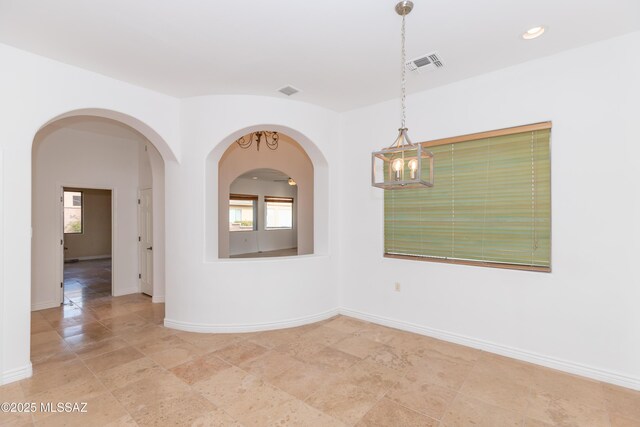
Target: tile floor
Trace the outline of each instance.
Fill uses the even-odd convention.
[[[32,313],[32,359],[35,374],[30,379],[0,387],[0,401],[29,402],[87,402],[88,413],[60,414],[0,414],[0,425],[24,425],[133,426],[138,425],[249,426],[527,426],[640,426],[640,393],[437,340],[341,316],[307,326],[268,332],[240,334],[197,334],[163,328],[164,306],[150,303],[150,297],[135,295],[114,298],[85,290],[69,296],[72,305]]]

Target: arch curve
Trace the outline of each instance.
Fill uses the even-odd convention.
[[[178,162],[178,159],[174,151],[162,136],[150,126],[141,120],[131,115],[110,109],[98,108],[82,108],[68,111],[64,113],[54,116],[39,127],[33,136],[35,138],[36,134],[49,125],[59,120],[71,117],[80,116],[88,116],[99,117],[114,120],[127,125],[141,134],[154,145],[161,155],[165,162],[170,161]]]

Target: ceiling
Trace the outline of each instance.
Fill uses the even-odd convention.
[[[238,176],[237,180],[241,178],[246,179],[252,179],[257,178],[257,180],[270,181],[281,181],[285,182],[289,180],[289,176],[277,170],[271,169],[256,169]]]
[[[97,1],[75,0],[0,0],[0,42],[177,97],[217,94],[248,94],[287,97],[276,92],[279,87],[291,84],[302,91],[290,98],[342,111],[398,97],[400,19],[393,10],[396,0],[305,1],[295,0],[246,0],[242,1],[200,0],[121,0]],[[445,68],[433,72],[408,76],[409,93],[438,86],[600,40],[640,30],[640,0],[544,0],[528,1],[506,0],[414,0],[415,9],[407,18],[407,55],[409,59],[436,50],[445,61]],[[537,25],[545,25],[549,29],[540,39],[525,41],[519,37],[523,31]]]

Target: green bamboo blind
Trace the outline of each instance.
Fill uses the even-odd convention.
[[[427,188],[385,191],[385,253],[389,256],[398,255],[453,262],[466,262],[490,265],[537,267],[545,271],[550,268],[551,224],[550,161],[550,129],[542,129],[434,146],[429,148],[435,155],[435,187]]]

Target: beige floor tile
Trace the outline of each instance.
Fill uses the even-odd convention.
[[[458,391],[470,373],[473,367],[472,363],[462,363],[453,361],[449,359],[435,358],[414,358],[410,367],[404,370],[405,376],[409,381],[425,384],[434,384],[449,388]]]
[[[546,395],[552,399],[561,399],[578,404],[589,406],[601,409],[605,409],[604,389],[601,383],[597,381],[565,373],[555,370],[542,367],[534,367],[532,388],[536,393]]]
[[[93,336],[104,335],[108,334],[108,329],[104,327],[101,323],[97,321],[91,322],[85,322],[70,326],[59,328],[59,333],[62,337],[67,338],[76,335],[84,334]]]
[[[621,417],[624,417],[635,420],[640,426],[640,391],[638,391],[607,384],[603,386],[604,398],[607,410]]]
[[[177,331],[161,326],[155,325],[144,325],[146,326],[135,327],[120,335],[125,341],[134,346],[153,339],[159,339],[173,334]]]
[[[312,339],[305,339],[300,337],[295,340],[281,345],[275,348],[278,351],[289,355],[299,360],[304,361],[312,359],[315,355],[326,347]]]
[[[385,397],[399,404],[436,419],[440,420],[443,416],[447,407],[451,404],[456,395],[454,390],[435,384],[415,382],[402,378],[400,381],[396,382],[392,388],[386,393]]]
[[[144,357],[144,355],[133,347],[125,347],[105,354],[84,360],[85,365],[93,372],[98,373]]]
[[[221,359],[236,366],[240,364],[254,359],[264,354],[268,351],[266,348],[252,342],[242,341],[230,345],[213,353]]]
[[[176,335],[182,339],[192,344],[207,353],[215,351],[235,343],[242,341],[246,339],[246,335],[242,334],[209,334],[186,332],[177,331]]]
[[[92,376],[69,382],[44,392],[33,395],[29,399],[30,402],[35,402],[38,406],[49,403],[54,406],[60,402],[86,402],[87,400],[103,394],[108,391],[101,382],[96,378]],[[51,413],[43,412],[39,411],[33,414],[34,421],[38,421],[51,415]]]
[[[319,326],[301,335],[306,339],[311,339],[319,343],[324,345],[329,346],[347,337],[351,336],[351,334],[346,332],[341,331],[337,329],[326,326]]]
[[[97,373],[97,376],[109,390],[121,388],[144,379],[154,378],[164,373],[163,369],[151,359],[145,357]]]
[[[331,344],[331,347],[363,359],[371,355],[386,349],[384,344],[356,335],[350,335],[337,342]]]
[[[129,331],[133,329],[148,325],[150,323],[141,317],[134,313],[130,313],[119,316],[113,317],[106,319],[100,321],[104,326],[114,332],[115,335],[120,335]]]
[[[340,315],[324,323],[324,326],[348,333],[355,333],[362,330],[366,329],[369,325],[369,323],[356,319]]]
[[[105,393],[85,400],[83,401],[87,403],[86,408],[86,413],[79,412],[61,413],[57,413],[36,422],[36,425],[51,426],[76,426],[80,427],[105,425],[127,417],[127,413],[123,407],[113,398],[110,393]]]
[[[245,361],[239,364],[238,366],[249,373],[269,381],[297,363],[301,363],[292,357],[274,350],[270,350],[256,358]]]
[[[615,413],[611,413],[609,417],[611,427],[640,427],[640,421],[636,419],[633,419],[626,417],[620,415]]]
[[[301,362],[296,360],[296,362],[291,364],[288,368],[278,375],[269,380],[270,383],[303,401],[318,388],[340,377],[342,373],[341,370],[315,364]]]
[[[302,333],[291,328],[287,329],[261,332],[262,333],[254,334],[246,339],[247,340],[267,348],[271,349],[288,344],[297,339]]]
[[[74,349],[75,353],[82,359],[86,359],[91,358],[115,351],[129,346],[129,344],[120,338],[116,337],[108,338],[100,341],[87,343],[79,346]]]
[[[385,345],[382,349],[370,355],[368,358],[375,362],[398,371],[403,372],[413,367],[415,363],[420,361],[420,359],[416,354],[401,348],[394,347],[390,345]]]
[[[112,390],[112,394],[136,421],[150,412],[151,408],[155,407],[162,402],[179,398],[191,392],[188,386],[166,371],[152,377],[142,379],[136,382],[127,385],[123,387]]]
[[[314,354],[307,359],[310,362],[338,369],[348,369],[357,363],[361,361],[361,359],[352,355],[330,347],[325,347]]]
[[[490,404],[514,411],[520,413],[524,413],[529,402],[529,397],[530,387],[517,382],[514,382],[507,378],[482,371],[472,371],[467,378],[459,391],[461,394],[474,397]]]
[[[204,414],[200,415],[193,420],[190,427],[242,427],[242,425],[228,414],[221,409],[214,409],[214,410]]]
[[[228,368],[230,365],[212,353],[211,353],[174,367],[170,369],[172,373],[186,383],[191,385],[207,379],[221,371]]]
[[[474,398],[462,395],[458,395],[447,409],[441,423],[443,427],[460,427],[464,426],[485,427],[520,427],[523,423],[523,415],[518,413],[489,404]]]
[[[344,427],[345,424],[314,408],[297,399],[285,401],[273,406],[262,409],[249,413],[242,417],[243,424],[248,427],[253,426],[257,427],[268,426],[306,426],[313,427],[317,426],[328,427]]]
[[[401,378],[398,372],[390,368],[383,366],[368,359],[364,359],[353,366],[340,376],[341,380],[350,382],[357,386],[365,389],[381,397],[395,385]]]
[[[168,399],[164,399],[145,405],[144,409],[135,412],[134,418],[138,425],[143,426],[156,426],[183,425],[188,426],[200,417],[217,409],[211,403],[201,396],[193,392],[186,392],[178,397]]]
[[[258,380],[245,383],[236,389],[237,393],[236,399],[222,406],[225,411],[244,425],[271,425],[268,421],[267,415],[272,416],[279,413],[279,409],[286,403],[290,403],[297,400],[290,395],[262,381]]]
[[[608,414],[604,410],[561,399],[551,398],[545,394],[532,393],[530,403],[526,411],[527,418],[541,421],[550,424],[558,426],[577,426],[606,427],[610,426]]]
[[[438,421],[434,419],[397,404],[387,399],[382,399],[358,422],[357,427],[381,427],[392,426],[415,427],[435,427],[439,425]]]
[[[196,359],[204,354],[204,350],[201,349],[192,344],[187,342],[180,338],[174,335],[170,335],[159,340],[151,340],[141,344],[136,347],[142,352],[165,368],[169,369]]]
[[[235,418],[237,414],[229,410],[230,406],[236,404],[239,399],[244,399],[254,391],[265,384],[262,380],[234,366],[232,366],[218,372],[204,381],[200,381],[193,385],[193,390],[201,394],[216,406],[221,408]]]
[[[365,389],[346,382],[332,382],[321,387],[308,398],[306,399],[306,403],[327,414],[349,425],[353,425],[361,419],[378,401],[378,397],[374,394]]]
[[[37,346],[41,344],[49,343],[54,342],[60,342],[63,338],[54,330],[45,331],[31,335],[31,346]]]
[[[90,378],[94,376],[84,365],[80,360],[75,359],[60,365],[60,366],[54,369],[48,369],[43,371],[35,372],[31,378],[24,380],[20,383],[26,399],[38,393],[44,392],[71,382],[87,378]]]

